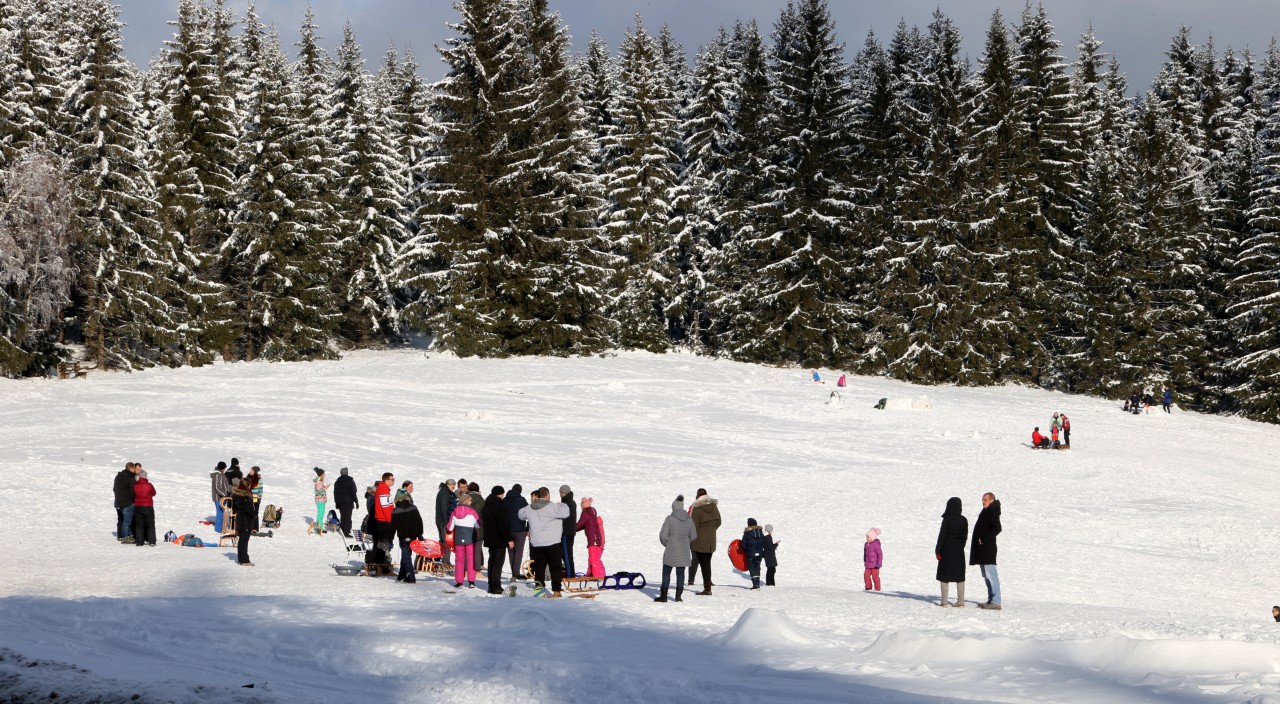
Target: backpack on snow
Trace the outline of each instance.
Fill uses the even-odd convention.
[[[204,544],[202,540],[193,534],[187,534],[181,537],[181,545],[187,547],[204,547]]]
[[[277,527],[282,510],[277,508],[274,504],[269,504],[263,508],[262,521],[266,527]]]

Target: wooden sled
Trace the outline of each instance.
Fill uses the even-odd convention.
[[[602,585],[604,578],[596,577],[574,577],[561,579],[562,587],[562,591],[572,592],[576,594],[585,594],[589,593],[593,595],[603,589]]]

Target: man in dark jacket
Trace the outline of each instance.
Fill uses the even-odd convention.
[[[357,486],[353,478],[348,475],[348,468],[344,467],[339,471],[341,475],[333,487],[335,501],[340,514],[340,527],[344,536],[351,538],[351,519],[354,508],[358,505]]]
[[[951,497],[948,501],[943,515],[935,550],[935,555],[938,561],[936,576],[941,586],[942,599],[939,605],[943,607],[953,606],[964,607],[964,586],[966,566],[964,553],[965,547],[964,543],[968,537],[968,520],[962,514],[962,503],[960,497]],[[948,603],[949,583],[957,583],[957,600],[952,604]]]
[[[691,548],[693,561],[689,573],[689,581],[692,586],[700,566],[702,570],[704,589],[696,595],[711,595],[712,580],[711,569],[711,560],[716,548],[716,532],[722,523],[716,500],[708,495],[705,489],[699,487],[690,514],[697,530],[697,539],[691,543]]]
[[[118,541],[122,543],[133,542],[132,527],[134,508],[134,485],[136,481],[136,466],[134,462],[127,462],[125,468],[116,474],[113,483],[113,500],[117,515],[117,528],[116,533]]]
[[[760,565],[765,555],[768,539],[761,530],[755,518],[749,518],[740,545],[748,565],[748,571],[751,577],[753,590],[760,588]]]
[[[978,605],[984,609],[1001,610],[1001,593],[996,565],[997,549],[997,537],[1002,529],[1000,518],[1001,510],[1000,502],[995,497],[993,493],[989,492],[982,496],[983,509],[975,521],[973,529],[969,564],[979,566],[988,590],[988,599],[986,603]]]
[[[513,544],[508,552],[509,556],[512,584],[517,583],[520,575],[524,559],[525,547],[528,534],[528,526],[526,522],[520,519],[518,513],[529,504],[522,494],[522,486],[517,483],[506,494],[503,501],[507,514],[507,519]]]
[[[504,503],[504,489],[501,485],[493,487],[490,495],[485,499],[481,514],[483,538],[484,546],[489,550],[488,585],[488,594],[502,594],[501,575],[504,559],[514,544],[509,528],[507,509]]]
[[[253,514],[253,494],[240,479],[235,479],[230,491],[231,503],[231,517],[239,517],[234,523],[236,529],[237,551],[237,563],[242,566],[255,566],[248,556],[248,546],[253,526],[252,518]]]
[[[569,508],[569,516],[564,519],[562,541],[564,556],[564,570],[565,576],[572,578],[577,576],[575,569],[573,551],[578,515],[577,505],[574,499],[570,486],[566,484],[560,487],[561,502]]]
[[[447,550],[445,543],[446,526],[457,504],[457,497],[455,493],[456,484],[454,480],[449,479],[440,484],[435,503],[435,520],[440,542],[444,564],[450,564],[449,557],[451,551]]]
[[[401,561],[397,582],[416,583],[416,572],[413,555],[409,545],[412,541],[423,537],[424,525],[419,511],[413,503],[407,490],[402,489],[396,494],[390,523],[398,538],[401,551]]]

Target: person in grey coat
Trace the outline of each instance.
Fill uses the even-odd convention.
[[[697,538],[697,529],[684,507],[684,497],[680,494],[672,504],[672,512],[665,519],[659,534],[659,540],[664,547],[662,587],[660,596],[654,598],[655,602],[667,602],[672,568],[676,569],[676,593],[674,599],[677,603],[682,601],[685,571],[691,563],[691,542]]]
[[[569,516],[569,508],[562,503],[550,503],[550,490],[546,487],[541,487],[533,493],[534,500],[530,505],[518,510],[516,518],[527,523],[531,557],[533,561],[532,566],[536,579],[544,584],[548,568],[551,573],[552,597],[560,597],[561,588],[563,551],[562,546],[563,520]]]

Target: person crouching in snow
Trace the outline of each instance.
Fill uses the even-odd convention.
[[[1040,432],[1038,427],[1035,427],[1032,435],[1033,448],[1049,448],[1049,439],[1044,437]]]
[[[1059,429],[1057,425],[1054,425],[1051,429],[1051,440],[1050,447],[1055,449],[1060,446],[1059,435]]]
[[[453,513],[446,528],[454,533],[455,571],[455,588],[461,588],[464,574],[469,588],[474,588],[476,576],[475,545],[480,517],[471,506],[472,500],[470,493],[459,494],[459,504]]]
[[[774,541],[772,536],[773,526],[769,524],[764,525],[765,539],[765,543],[764,562],[766,570],[765,586],[776,586],[775,580],[777,564],[776,553],[776,548],[780,541]]]
[[[767,540],[754,518],[749,518],[740,545],[748,565],[748,570],[752,580],[752,589],[760,589],[760,565],[765,552]]]
[[[864,590],[869,591],[873,588],[877,591],[881,591],[881,585],[879,573],[883,560],[883,556],[881,544],[878,538],[881,533],[880,529],[872,527],[866,535],[866,542],[864,546]]]

